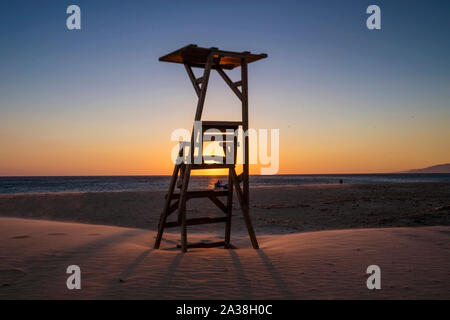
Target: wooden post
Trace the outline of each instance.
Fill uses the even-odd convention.
[[[248,66],[246,58],[242,58],[241,61],[242,101],[242,116],[244,136],[244,160],[242,177],[243,187],[243,192],[242,199],[243,197],[242,209],[244,217],[254,250],[259,248],[259,246],[251,222],[249,211],[250,206],[249,187],[249,139],[248,132],[249,126],[248,103]],[[239,184],[238,178],[236,174],[233,169],[235,182]],[[236,192],[240,191],[240,187],[238,191]]]
[[[227,171],[229,171],[228,180],[228,191],[229,193],[227,199],[227,210],[226,217],[227,219],[225,229],[225,247],[228,248],[230,247],[231,226],[232,215],[233,205],[233,180],[232,175],[231,168]]]
[[[191,164],[187,164],[186,167],[183,179],[182,187],[180,191],[180,201],[178,211],[178,219],[181,224],[181,233],[182,251],[185,252],[187,251],[187,234],[186,213],[187,191],[189,182],[191,166]]]
[[[204,104],[206,93],[207,85],[208,85],[211,68],[213,59],[213,55],[212,53],[208,56],[204,71],[204,74],[202,78],[202,82],[200,94],[197,106],[195,117],[195,121],[200,121],[201,119]]]
[[[248,131],[249,127],[248,108],[248,75],[247,60],[243,57],[241,64],[241,70],[242,92],[242,117],[244,136],[244,153],[243,176],[243,192],[244,202],[249,208],[249,142]]]
[[[200,97],[200,89],[197,82],[194,74],[191,67],[187,64],[184,64],[186,70],[191,81],[195,91],[198,97]]]
[[[162,214],[161,213],[160,221],[158,227],[158,233],[155,241],[154,248],[157,249],[160,247],[160,243],[162,238],[164,227],[164,225],[166,221],[168,210],[170,206],[172,198],[178,175],[179,170],[180,166],[176,165],[175,166],[171,179],[167,196],[165,202]]]
[[[245,201],[240,187],[239,180],[237,176],[234,168],[233,168],[229,171],[231,171],[233,181],[236,189],[236,193],[239,201],[246,225],[252,245],[254,249],[259,249],[259,247],[254,230],[252,226],[249,214],[249,209],[245,203]]]
[[[194,162],[195,152],[195,148],[194,144],[195,140],[195,132],[193,127],[192,132],[190,150],[190,163],[186,164],[183,179],[182,187],[180,191],[180,199],[178,215],[178,219],[181,224],[181,233],[182,251],[186,252],[188,247],[187,240],[186,206],[188,186],[189,182],[192,163]],[[211,53],[207,59],[201,84],[198,102],[195,117],[195,121],[200,121],[201,119],[204,104],[208,83],[213,59],[213,55]],[[193,80],[193,84],[196,84],[197,82]],[[188,71],[189,76],[191,76],[190,72]],[[190,70],[190,67],[185,69]],[[200,153],[202,152],[200,147]]]

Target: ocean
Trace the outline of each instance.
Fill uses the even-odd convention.
[[[70,192],[92,192],[150,190],[165,190],[168,188],[170,176],[75,176],[73,177],[0,177],[0,194],[29,193]],[[450,182],[450,174],[326,174],[324,175],[285,175],[263,176],[256,175],[250,177],[250,187],[257,187],[311,185],[336,184],[341,180],[346,184],[402,183],[415,182]],[[224,183],[227,183],[226,178],[218,176],[191,176],[190,188],[213,188],[215,182],[219,179]]]

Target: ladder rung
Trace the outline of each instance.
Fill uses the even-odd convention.
[[[193,164],[190,168],[194,170],[199,169],[221,169],[234,168],[235,166],[235,164],[229,164],[223,163],[225,164],[213,163],[209,164],[206,163],[202,164]]]
[[[225,222],[227,221],[227,217],[219,217],[215,218],[207,217],[201,217],[203,218],[198,218],[188,219],[186,222],[187,225],[195,225],[208,224]],[[179,221],[175,221],[173,222],[169,222],[165,223],[164,227],[167,228],[176,227],[181,225],[177,222]]]
[[[206,169],[226,169],[233,168],[237,165],[235,164],[227,164],[226,161],[226,157],[224,157],[222,161],[224,163],[207,163],[195,164],[191,164],[191,170]],[[183,163],[179,166],[183,167],[187,165],[186,163]],[[180,182],[178,182],[176,186],[180,187]],[[215,159],[220,158],[217,156],[215,156]],[[205,156],[206,158],[209,156]]]
[[[225,242],[223,241],[219,241],[221,242],[203,243],[195,243],[189,244],[188,243],[187,248],[210,248],[214,247],[225,246]],[[177,248],[181,248],[181,244],[179,244],[178,243]]]
[[[207,131],[203,132],[204,136],[210,138],[209,136],[222,136],[222,140],[228,140],[233,141],[234,137],[236,136],[235,134],[235,130],[227,132],[225,128],[225,131],[223,131],[219,130],[219,132],[215,131],[216,132]],[[216,129],[218,128],[213,128]]]
[[[238,82],[234,82],[233,85],[236,87],[242,86],[242,81],[236,81]]]
[[[241,125],[243,125],[244,124],[240,121],[202,121],[202,126],[203,130],[206,130],[210,128],[219,129],[236,129]]]
[[[193,198],[199,198],[215,196],[216,197],[224,196],[228,196],[228,191],[227,191],[202,190],[203,191],[188,191],[187,193],[187,197],[188,199]],[[172,199],[179,199],[180,197],[180,193],[175,193],[172,195]],[[167,194],[166,197],[167,199]]]
[[[232,163],[227,163],[227,157],[225,156],[219,156],[212,154],[205,154],[204,153],[203,158],[204,163],[200,164],[205,166],[216,165],[235,165]],[[215,161],[213,162],[205,162],[207,161]],[[196,164],[193,165],[196,166]]]

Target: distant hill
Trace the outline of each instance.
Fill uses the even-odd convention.
[[[415,169],[407,171],[405,172],[408,173],[450,173],[450,163],[446,163],[448,164],[444,164],[436,165],[420,169]]]

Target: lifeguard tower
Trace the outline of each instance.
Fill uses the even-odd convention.
[[[249,52],[240,52],[224,51],[214,47],[204,48],[191,44],[159,58],[159,61],[183,64],[191,81],[198,98],[197,108],[194,121],[201,122],[201,134],[207,134],[209,129],[213,129],[222,135],[222,144],[225,155],[232,153],[233,162],[229,163],[225,158],[219,163],[184,161],[176,164],[173,172],[158,226],[158,232],[154,246],[155,250],[159,248],[165,228],[181,227],[181,248],[184,253],[188,248],[201,247],[214,247],[223,246],[227,248],[231,248],[230,239],[233,196],[233,190],[235,189],[240,206],[253,248],[258,249],[258,244],[249,214],[249,143],[248,135],[244,135],[243,158],[242,173],[236,174],[236,154],[238,145],[236,135],[229,133],[241,129],[247,133],[249,123],[248,108],[248,64],[267,57],[267,54],[253,54]],[[242,103],[242,121],[201,121],[207,88],[211,70],[216,70]],[[197,169],[228,169],[228,188],[224,190],[212,190],[190,191],[188,189],[191,171]],[[198,243],[188,244],[187,237],[187,226],[225,222],[225,234],[224,241],[209,243]],[[187,201],[194,198],[209,198],[226,216],[214,218],[209,217],[187,219],[186,214]],[[194,146],[196,137],[193,129],[190,143],[180,143],[179,159],[186,159],[185,147],[189,145],[190,159],[194,158]],[[233,82],[224,70],[229,70],[241,67],[241,81]],[[203,68],[203,76],[196,78],[192,68]],[[177,210],[178,216],[177,221],[168,222],[167,218]],[[226,204],[219,199],[226,197]]]

